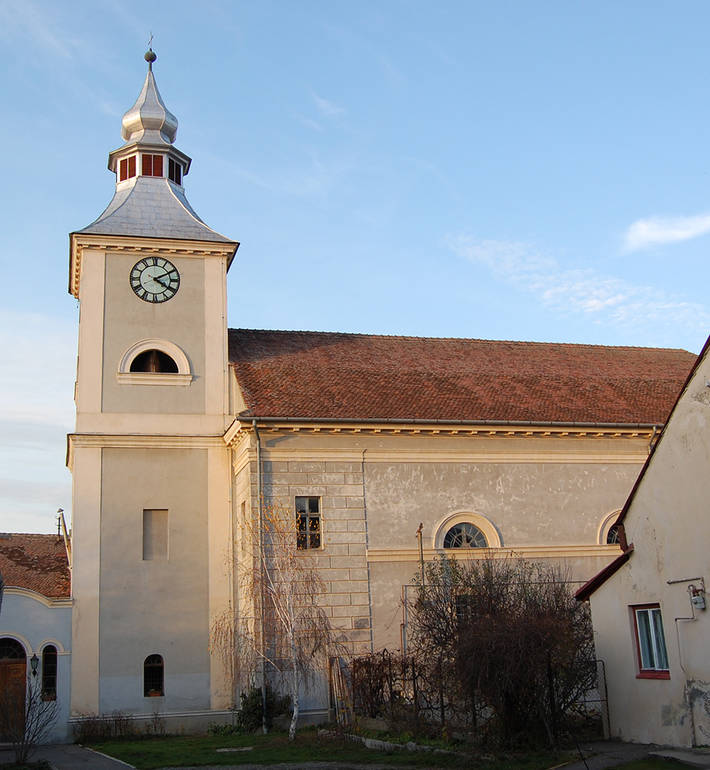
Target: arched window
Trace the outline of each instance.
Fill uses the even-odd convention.
[[[610,527],[607,533],[606,540],[606,544],[612,545],[619,544],[619,527],[615,524]]]
[[[469,522],[460,522],[451,527],[445,534],[443,544],[443,548],[487,548],[488,544],[485,536],[479,528]]]
[[[155,697],[164,695],[164,665],[162,656],[158,654],[151,654],[145,659],[143,668],[144,678],[144,697]]]
[[[597,533],[597,542],[601,545],[619,545],[619,529],[616,523],[621,510],[616,510],[604,516],[599,525]]]
[[[183,350],[176,344],[164,339],[144,339],[134,344],[124,352],[119,362],[117,377],[119,383],[135,385],[178,385],[189,386],[193,380],[190,362]]]
[[[155,349],[151,349],[143,352],[136,356],[131,363],[129,372],[170,373],[178,373],[178,367],[175,361],[167,354],[162,351]]]
[[[53,645],[47,645],[43,648],[42,655],[42,699],[47,701],[52,700],[56,700],[57,690],[57,648]]]

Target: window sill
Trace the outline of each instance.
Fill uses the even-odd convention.
[[[640,671],[636,676],[637,679],[645,679],[668,680],[670,679],[670,672],[667,670],[647,670],[645,671]]]
[[[117,372],[117,379],[119,384],[136,385],[154,385],[189,386],[193,378],[191,374],[168,373],[128,372]]]

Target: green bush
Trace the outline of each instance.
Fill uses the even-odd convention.
[[[236,727],[243,732],[253,732],[262,728],[262,693],[260,688],[255,687],[241,694],[240,698],[241,702],[236,721]],[[266,692],[266,720],[267,728],[272,728],[274,717],[288,713],[292,702],[288,695],[278,695],[267,685]]]

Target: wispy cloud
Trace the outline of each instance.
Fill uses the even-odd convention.
[[[33,0],[6,0],[0,4],[0,34],[7,39],[18,39],[23,38],[30,43],[31,47],[67,59],[72,59],[79,43],[77,39],[64,36],[58,32],[58,26],[51,14],[50,7],[44,6],[41,10]]]
[[[72,430],[73,418],[72,395],[76,361],[76,329],[71,321],[39,314],[0,310],[0,341],[5,365],[0,385],[0,520],[3,531],[52,531],[55,509],[60,505],[69,510],[71,506],[71,478],[65,467],[66,433]]]
[[[323,117],[330,118],[336,117],[345,114],[345,108],[327,99],[320,96],[314,92],[311,93],[312,98],[318,110]]]
[[[594,320],[633,325],[663,320],[703,331],[710,327],[710,312],[700,304],[683,301],[653,287],[633,284],[618,278],[603,275],[592,269],[564,269],[554,258],[541,254],[529,245],[521,242],[476,239],[468,235],[458,235],[446,237],[446,243],[456,254],[484,267],[497,277],[537,296],[543,304],[562,313],[572,311],[584,313]]]
[[[310,118],[306,117],[302,115],[296,115],[297,119],[305,126],[319,132],[323,132],[323,126],[316,121]]]
[[[692,216],[664,217],[652,217],[635,221],[627,229],[624,236],[624,250],[628,252],[644,249],[652,246],[689,240],[710,233],[710,213]]]

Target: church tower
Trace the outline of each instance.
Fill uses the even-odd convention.
[[[72,714],[101,714],[119,709],[136,715],[162,713],[173,727],[188,719],[199,721],[230,705],[222,663],[209,653],[210,621],[230,603],[230,474],[228,451],[222,437],[229,422],[226,310],[226,276],[239,244],[208,228],[188,203],[183,183],[192,160],[174,145],[178,121],[165,105],[152,72],[156,57],[151,49],[145,56],[149,68],[139,97],[122,119],[123,145],[109,154],[108,167],[115,175],[115,194],[105,211],[91,225],[70,234],[70,291],[80,302],[75,432],[69,436],[68,463],[73,475],[73,631]]]

